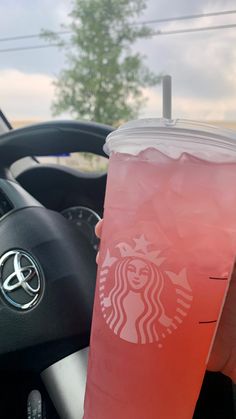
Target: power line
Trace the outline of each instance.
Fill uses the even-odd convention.
[[[133,26],[140,25],[159,23],[170,22],[184,20],[195,19],[207,17],[220,16],[224,15],[235,14],[236,10],[226,10],[228,11],[215,12],[211,12],[192,15],[179,16],[173,17],[165,18],[136,22],[132,23]],[[42,33],[39,33],[35,34],[23,35],[17,36],[0,38],[0,42],[14,41],[28,39],[38,38],[42,37]],[[63,31],[51,31],[49,32],[53,35],[66,35],[71,33],[73,32],[69,30],[65,30]]]
[[[154,32],[153,36],[160,35],[158,36],[164,35],[183,34],[185,33],[198,32],[213,30],[218,30],[235,28],[236,26],[236,24],[228,24],[226,25],[210,26],[195,28],[189,28],[176,30],[166,31],[158,31]]]
[[[17,36],[10,37],[0,38],[0,42],[4,42],[11,41],[20,40],[36,38],[42,37],[43,34],[41,33],[38,33],[36,34],[25,35]],[[63,35],[71,33],[71,31],[49,31],[54,35]]]
[[[166,18],[157,19],[144,21],[133,23],[133,25],[145,24],[149,24],[166,22],[177,21],[182,20],[195,19],[207,17],[219,16],[224,15],[235,14],[236,12],[236,10],[230,10],[226,11],[216,12],[211,12],[198,14],[181,16]]]
[[[39,45],[35,45],[23,47],[10,48],[4,49],[0,49],[0,53],[9,52],[21,51],[26,50],[30,50],[41,49],[53,47],[59,47],[60,45],[58,42],[57,44]]]
[[[235,28],[236,27],[236,23],[232,24],[222,25],[213,26],[209,26],[196,28],[189,28],[176,30],[166,31],[162,31],[160,30],[155,32],[150,36],[160,36],[165,35],[182,34],[186,33],[199,32],[213,30],[219,30]],[[60,42],[55,44],[50,44],[34,45],[23,47],[10,48],[4,49],[0,49],[0,53],[9,52],[21,51],[26,50],[31,50],[48,48],[53,47],[57,47],[61,46]]]

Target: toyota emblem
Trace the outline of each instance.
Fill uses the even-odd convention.
[[[18,250],[12,250],[5,253],[0,259],[0,288],[3,295],[9,304],[18,309],[23,310],[30,309],[38,303],[42,294],[44,286],[44,277],[40,266],[33,256],[26,251]]]

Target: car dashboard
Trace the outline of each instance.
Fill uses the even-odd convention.
[[[106,181],[106,173],[90,172],[84,172],[67,167],[54,164],[41,164],[36,159],[28,158],[13,164],[12,171],[13,175],[20,184],[25,189],[36,199],[47,208],[61,213],[70,222],[87,237],[87,238],[96,252],[99,244],[94,232],[94,228],[96,224],[102,216],[103,212],[103,205],[105,193]]]

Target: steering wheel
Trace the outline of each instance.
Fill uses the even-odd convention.
[[[11,164],[20,158],[28,156],[58,154],[68,152],[90,152],[105,156],[102,147],[108,134],[112,131],[112,127],[95,123],[86,123],[70,121],[54,121],[10,131],[0,137],[0,284],[0,355],[2,360],[7,360],[12,353],[23,363],[31,363],[31,367],[40,373],[47,368],[45,383],[53,387],[53,377],[48,373],[50,367],[68,355],[75,359],[71,354],[88,346],[89,341],[96,273],[96,265],[93,252],[84,236],[74,229],[62,215],[46,208],[29,194],[13,179],[9,169]],[[81,417],[76,402],[62,400],[67,390],[62,390],[61,384],[57,382],[51,391],[58,400],[59,415],[68,419]],[[74,376],[79,362],[77,358],[72,368]],[[79,371],[76,378],[69,376],[74,385],[78,377]],[[64,374],[64,384],[67,379]],[[55,376],[55,369],[51,374]],[[79,390],[75,388],[77,395]]]

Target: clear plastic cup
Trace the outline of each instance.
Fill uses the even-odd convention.
[[[92,328],[84,419],[192,419],[204,375],[208,358],[228,288],[236,252],[236,136],[234,132],[189,121],[157,119],[145,119],[128,123],[108,136],[105,147],[110,159],[105,202],[104,221],[101,243]]]

